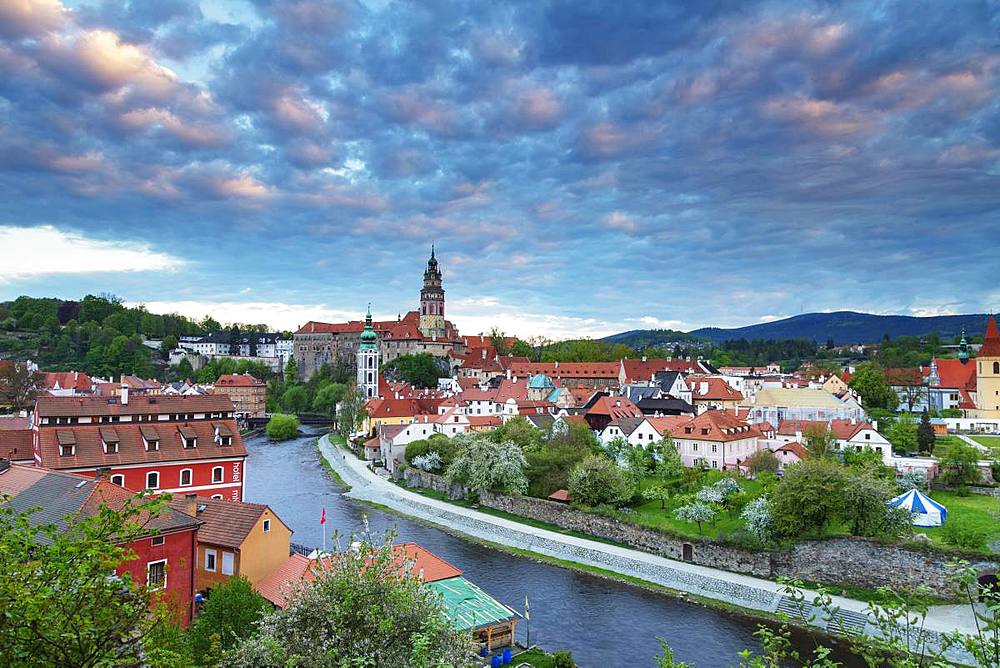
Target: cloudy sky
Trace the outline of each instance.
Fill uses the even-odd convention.
[[[1000,307],[1000,2],[983,1],[817,2],[528,0],[524,2],[386,1],[0,0],[0,300],[26,294],[71,297],[107,290],[152,309],[294,327],[309,319],[357,317],[371,300],[378,316],[414,309],[429,245],[435,242],[444,271],[449,315],[466,334],[500,326],[519,335],[600,335],[629,328],[748,324],[808,311],[849,309],[914,314],[983,311]]]

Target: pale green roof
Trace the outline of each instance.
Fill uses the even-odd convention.
[[[806,407],[829,408],[843,408],[845,404],[831,393],[821,389],[797,388],[769,388],[760,390],[757,394],[754,402],[754,406]]]
[[[427,587],[441,595],[448,616],[457,630],[469,630],[505,622],[517,617],[518,613],[493,598],[474,584],[462,577],[454,577],[448,579],[427,583]]]

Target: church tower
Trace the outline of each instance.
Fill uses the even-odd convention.
[[[1000,417],[1000,336],[994,316],[990,315],[987,322],[983,343],[977,354],[976,359],[977,396],[978,416],[996,418]]]
[[[424,275],[424,281],[421,296],[419,328],[422,334],[426,337],[445,338],[444,290],[442,286],[442,275],[439,269],[432,244],[431,253]]]
[[[371,311],[369,303],[364,329],[360,336],[360,341],[357,352],[357,389],[361,396],[367,399],[379,396],[379,355],[377,337],[373,327]]]

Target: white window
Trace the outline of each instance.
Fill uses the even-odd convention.
[[[224,477],[224,468],[220,466],[212,468],[212,483],[219,483],[223,481]]]
[[[159,489],[159,473],[154,471],[147,473],[146,478],[146,488],[152,490]]]
[[[262,524],[263,526],[263,532],[265,533],[269,533],[271,529],[271,520],[269,519],[264,519]]]
[[[217,553],[215,549],[205,549],[205,560],[204,569],[205,571],[214,572],[217,570]]]
[[[234,575],[234,553],[223,551],[222,554],[222,567],[221,572],[225,575]]]
[[[193,474],[192,469],[182,469],[180,473],[180,486],[189,486],[192,484],[192,480]]]
[[[165,542],[165,538],[162,536],[158,536],[151,538],[151,546],[162,546]]]
[[[125,476],[121,474],[115,474],[110,477],[110,482],[120,486],[124,486]]]
[[[210,498],[214,500],[223,500],[224,496],[221,494],[215,494],[210,497]]]
[[[167,559],[147,563],[147,586],[151,589],[165,589],[167,581]]]

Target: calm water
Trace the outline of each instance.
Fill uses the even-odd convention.
[[[322,467],[311,436],[273,445],[261,436],[247,440],[246,501],[266,503],[294,530],[293,542],[310,546],[322,545],[322,529],[318,521],[325,506],[329,547],[335,530],[346,536],[363,530],[362,515],[366,515],[371,531],[381,533],[395,528],[398,542],[417,542],[461,569],[465,576],[502,602],[522,612],[525,594],[531,601],[531,643],[550,649],[571,649],[578,664],[586,668],[610,666],[653,666],[652,657],[659,652],[657,637],[663,637],[673,648],[677,659],[695,663],[700,668],[735,665],[737,651],[758,645],[752,635],[758,622],[696,605],[636,587],[517,557],[456,538],[438,529],[383,512],[341,496],[342,489]],[[798,643],[808,651],[813,643],[805,636]],[[524,642],[525,623],[518,623],[518,638]]]

